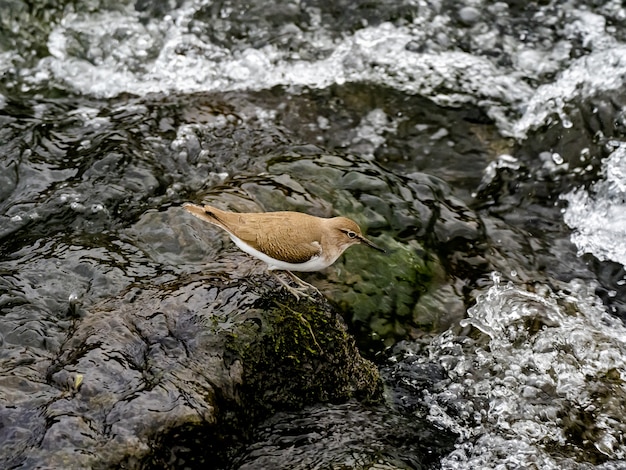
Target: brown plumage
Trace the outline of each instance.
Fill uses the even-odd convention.
[[[202,206],[186,203],[183,207],[194,216],[220,227],[229,233],[234,242],[244,251],[266,262],[270,269],[280,269],[290,271],[314,271],[322,269],[333,263],[351,245],[362,243],[378,250],[384,251],[363,236],[359,227],[355,222],[345,217],[321,218],[298,212],[240,213],[221,210],[208,205]]]

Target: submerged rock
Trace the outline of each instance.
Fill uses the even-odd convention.
[[[265,468],[287,468],[291,469],[328,468],[398,470],[409,470],[435,468],[440,457],[453,450],[454,434],[437,428],[425,420],[418,420],[392,412],[388,408],[367,406],[352,401],[344,404],[306,407],[303,411],[278,413],[265,421],[253,435],[253,442],[242,455],[237,458],[233,467],[242,470],[249,470]]]

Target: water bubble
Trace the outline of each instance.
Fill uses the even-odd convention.
[[[583,162],[587,160],[590,156],[590,151],[588,147],[584,147],[580,152],[580,161]]]
[[[449,131],[443,127],[441,128],[433,134],[431,135],[430,140],[434,140],[432,141],[438,140],[445,137],[449,135]]]
[[[318,116],[317,120],[318,128],[322,130],[326,130],[330,128],[330,120],[327,118],[323,116]]]
[[[71,209],[76,211],[78,212],[82,212],[85,210],[85,206],[82,204],[78,202],[75,201],[70,204]]]
[[[462,23],[466,26],[472,26],[480,20],[481,14],[479,10],[471,6],[466,6],[461,8],[458,12],[458,16],[461,23]]]

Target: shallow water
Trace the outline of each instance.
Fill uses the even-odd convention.
[[[321,216],[349,215],[392,252],[388,258],[377,258],[352,248],[333,269],[307,276],[343,314],[363,353],[376,361],[385,379],[389,404],[398,416],[390,427],[376,414],[367,438],[378,439],[391,428],[423,420],[456,437],[455,448],[427,465],[445,468],[625,468],[624,426],[626,335],[624,171],[626,44],[626,10],[618,1],[516,2],[389,1],[376,6],[354,2],[215,3],[197,0],[165,5],[159,2],[7,4],[0,20],[0,352],[4,462],[16,468],[31,445],[65,443],[61,437],[32,435],[17,419],[41,420],[37,410],[48,400],[49,366],[97,304],[138,285],[160,286],[199,272],[261,275],[258,266],[238,254],[227,238],[185,218],[177,207],[183,202],[204,200],[237,210],[301,210]],[[289,425],[291,415],[276,415],[231,465],[271,454],[285,468],[301,468],[288,454],[265,452]],[[302,450],[304,455],[323,456],[314,463],[349,462],[365,468],[371,457],[358,445],[352,460],[335,449],[324,459],[322,440]],[[424,461],[410,458],[424,448],[402,447],[396,434],[398,468],[418,468]],[[364,427],[363,410],[347,406],[341,419]],[[311,409],[309,417],[335,410]],[[286,434],[301,435],[296,424]]]

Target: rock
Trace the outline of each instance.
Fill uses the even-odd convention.
[[[12,453],[12,459],[4,464],[51,468],[99,468],[118,465],[128,468],[174,465],[223,462],[254,425],[274,411],[300,408],[309,404],[328,401],[339,402],[355,397],[366,400],[378,400],[381,390],[377,369],[361,357],[340,318],[326,303],[298,302],[288,295],[261,296],[257,278],[232,281],[226,276],[203,278],[195,276],[160,286],[133,287],[125,295],[96,304],[69,335],[58,356],[45,367],[46,376],[31,378],[49,384],[35,396],[12,409],[10,421],[4,419],[2,434],[14,437],[5,441],[4,455]],[[20,423],[28,423],[31,433],[22,432]],[[33,412],[35,400],[39,403],[34,421]]]
[[[343,404],[308,407],[302,411],[278,413],[266,421],[253,434],[253,442],[240,457],[236,459],[233,468],[244,470],[267,468],[293,469],[300,468],[333,468],[399,470],[436,468],[441,457],[453,449],[455,434],[436,428],[426,420],[421,420],[409,415],[402,416],[384,407],[372,407],[351,401]]]

